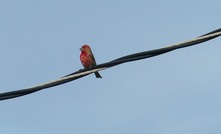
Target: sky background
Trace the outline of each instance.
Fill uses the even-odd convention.
[[[0,129],[3,134],[100,134],[187,134],[220,134],[221,114],[221,59],[221,37],[195,46],[177,50],[152,58],[120,65],[100,72],[102,79],[96,79],[94,74],[87,76],[72,82],[21,97],[0,102]],[[6,0],[0,2],[0,42],[1,82],[0,93],[29,87],[53,80],[65,75],[83,68],[79,60],[80,48],[83,44],[90,44],[98,64],[110,61],[119,57],[138,52],[160,48],[179,42],[185,41],[219,28],[221,23],[220,10],[221,0],[208,1],[196,0],[176,1],[178,0],[162,1],[138,0],[134,1],[126,0],[113,0],[109,1],[97,0],[83,0],[79,1],[73,0]]]

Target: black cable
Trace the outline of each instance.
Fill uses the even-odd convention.
[[[55,86],[56,86],[75,80],[90,74],[91,73],[92,73],[98,70],[96,69],[100,69],[100,70],[115,66],[120,64],[137,60],[148,58],[159,55],[178,49],[194,45],[213,39],[221,35],[221,28],[219,29],[218,29],[198,37],[192,40],[185,42],[176,44],[171,46],[158,49],[141,52],[125,56],[119,58],[106,63],[100,64],[90,69],[83,69],[72,73],[68,75],[64,76],[57,80],[43,84],[29,88],[13,91],[2,93],[0,95],[0,100],[4,100],[22,96],[39,91],[43,89],[49,88]]]

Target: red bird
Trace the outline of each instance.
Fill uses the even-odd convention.
[[[96,63],[96,62],[93,54],[90,47],[88,46],[90,45],[84,45],[79,49],[81,50],[80,59],[82,64],[85,69],[89,69],[97,64]],[[97,72],[95,72],[96,79],[97,78],[102,78],[100,74]]]

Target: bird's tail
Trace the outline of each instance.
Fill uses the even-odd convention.
[[[95,74],[96,78],[102,78],[100,74],[97,72],[93,73]]]

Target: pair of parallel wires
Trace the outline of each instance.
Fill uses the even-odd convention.
[[[5,100],[14,98],[30,94],[44,89],[60,85],[80,78],[95,72],[98,71],[104,70],[121,64],[138,60],[149,58],[163,54],[178,49],[191,46],[208,41],[217,37],[221,36],[221,28],[218,29],[213,31],[193,39],[186,41],[178,43],[165,47],[153,50],[146,51],[132,54],[125,56],[119,58],[102,64],[97,65],[90,69],[82,69],[78,71],[72,73],[68,75],[62,77],[58,79],[35,86],[28,88],[11,91],[3,93],[0,93],[0,100]]]

